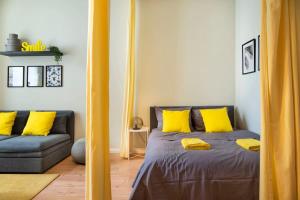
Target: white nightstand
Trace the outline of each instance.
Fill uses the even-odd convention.
[[[144,127],[140,128],[142,129],[135,130],[131,128],[129,130],[129,149],[131,146],[132,143],[133,145],[132,139],[137,136],[142,136],[143,133],[145,137],[145,149],[146,149],[148,141],[148,139],[150,131],[149,127],[144,126]],[[129,153],[129,157],[128,159],[136,157],[145,157],[142,155],[140,155],[136,153]],[[134,146],[133,147],[134,149]]]

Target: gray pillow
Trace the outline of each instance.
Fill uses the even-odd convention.
[[[191,114],[193,129],[194,127],[195,131],[205,131],[205,127],[204,122],[202,116],[200,112],[200,109],[192,109]]]
[[[51,133],[58,134],[67,134],[67,117],[65,116],[56,116],[55,121],[54,119],[53,125],[50,131],[50,135]]]
[[[23,130],[25,127],[29,116],[29,112],[25,111],[17,111],[17,116],[16,116],[12,130],[12,134],[14,134],[18,135],[22,134]]]
[[[160,129],[162,129],[163,123],[162,111],[165,110],[176,111],[187,110],[191,110],[191,107],[175,107],[177,108],[173,107],[155,107],[155,111],[158,124],[157,123],[157,128]],[[190,116],[189,121],[190,125],[190,129],[193,130],[191,124],[191,113]]]

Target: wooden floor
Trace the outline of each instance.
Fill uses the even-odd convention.
[[[69,157],[63,161],[46,172],[48,173],[56,173],[61,175],[39,194],[33,199],[35,200],[84,200],[85,190],[85,167],[82,165],[78,165],[73,163],[72,159]],[[124,159],[121,159],[118,154],[111,154],[111,173],[112,195],[112,200],[127,200],[129,196],[131,189],[131,185],[139,168],[143,161],[143,159],[137,158],[129,161]]]

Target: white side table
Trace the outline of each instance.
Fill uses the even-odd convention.
[[[149,127],[148,127],[145,126],[140,129],[136,130],[131,128],[129,130],[129,149],[131,146],[132,143],[133,145],[132,139],[138,135],[140,135],[144,134],[145,138],[145,149],[146,149],[148,141],[148,139],[150,131]],[[129,151],[129,155],[128,159],[138,157],[145,157],[136,153],[130,153]],[[133,147],[134,149],[134,146]]]

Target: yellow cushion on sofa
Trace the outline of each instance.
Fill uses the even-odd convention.
[[[1,113],[0,114],[0,135],[5,135],[7,136],[11,135],[13,124],[14,126],[14,122],[17,114],[16,112],[3,112]]]
[[[225,106],[224,108],[218,109],[201,109],[200,112],[202,116],[204,123],[206,132],[229,132],[233,131],[230,120],[228,116],[227,109]]]
[[[163,118],[163,125],[162,132],[178,132],[187,133],[191,132],[189,124],[190,110],[176,111],[163,110],[163,114],[162,112]]]
[[[27,122],[22,134],[23,135],[28,135],[43,136],[47,136],[49,133],[53,125],[54,120],[56,115],[56,112],[35,112],[31,111]]]

